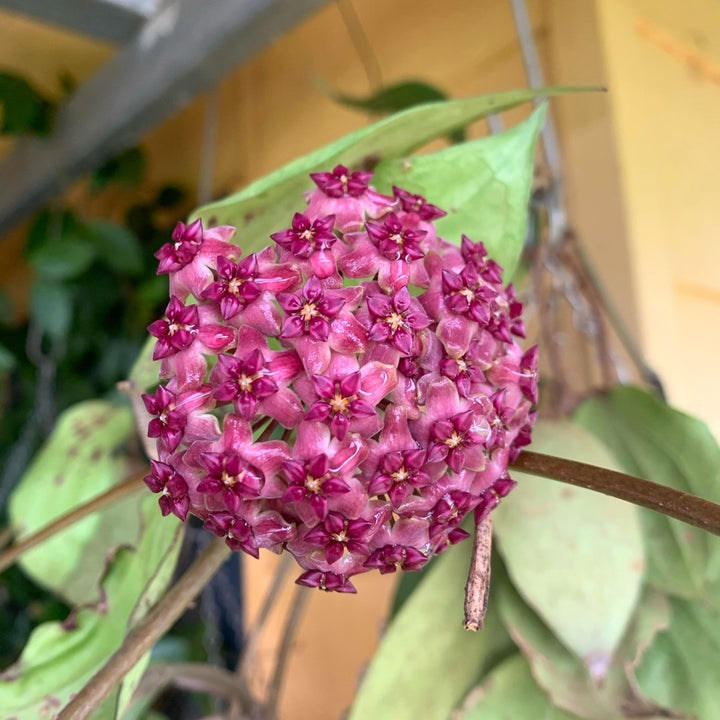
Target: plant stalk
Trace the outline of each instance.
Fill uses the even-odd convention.
[[[464,628],[470,631],[477,632],[483,628],[485,616],[487,612],[491,573],[492,525],[492,517],[488,516],[476,524],[471,564],[465,590],[465,607]]]
[[[0,553],[0,573],[12,565],[20,556],[68,527],[90,515],[112,505],[120,500],[137,492],[144,488],[142,479],[147,472],[142,472],[128,477],[105,492],[78,506],[67,512],[39,530],[7,548],[4,552]]]
[[[294,598],[291,605],[284,629],[273,675],[270,682],[266,704],[267,719],[272,720],[277,719],[277,711],[285,672],[290,656],[294,639],[305,607],[310,597],[311,590],[303,586],[297,586]]]
[[[580,462],[524,450],[511,467],[516,470],[582,487],[609,495],[663,514],[716,535],[720,536],[720,505],[694,495],[682,492],[670,487],[618,472]]]
[[[223,540],[214,538],[192,564],[179,580],[126,637],[122,645],[59,714],[56,720],[87,720],[122,681],[125,676],[170,628],[212,577],[231,552]]]

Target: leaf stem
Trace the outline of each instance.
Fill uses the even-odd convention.
[[[11,546],[0,554],[0,573],[12,565],[21,555],[77,522],[94,513],[102,510],[120,500],[137,492],[143,488],[142,479],[147,472],[142,472],[129,477],[85,503],[74,508],[40,529]]]
[[[524,450],[512,466],[516,470],[582,487],[609,495],[652,510],[682,521],[716,535],[720,536],[720,505],[694,495],[682,492],[673,488],[626,474],[580,462]]]
[[[59,714],[56,720],[88,720],[101,704],[122,681],[125,676],[169,629],[207,583],[231,552],[223,540],[214,538],[180,579],[135,627],[126,637],[122,645]]]

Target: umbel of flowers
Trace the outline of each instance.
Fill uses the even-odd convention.
[[[459,524],[471,510],[479,522],[514,487],[506,469],[529,439],[537,396],[537,348],[523,352],[513,337],[524,335],[520,305],[511,286],[503,287],[501,267],[489,258],[482,244],[463,237],[461,247],[439,238],[433,222],[446,213],[419,196],[394,187],[392,197],[378,193],[368,184],[372,175],[338,166],[333,171],[310,175],[317,187],[306,195],[307,204],[262,252],[242,256],[242,236],[232,245],[233,227],[203,228],[200,220],[175,228],[172,240],[157,252],[160,273],[169,275],[170,300],[164,317],[150,325],[163,384],[142,398],[151,417],[147,435],[157,439],[157,456],[145,483],[158,494],[161,511],[184,519],[192,512],[231,547],[257,557],[260,548],[291,552],[303,570],[296,582],[326,590],[356,592],[349,578],[372,569],[389,572],[420,569],[430,558],[469,535]]]

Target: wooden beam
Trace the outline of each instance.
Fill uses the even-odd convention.
[[[198,92],[212,85],[238,64],[259,51],[328,0],[184,0],[166,6],[143,26],[139,34],[96,74],[76,91],[59,113],[54,131],[49,138],[25,138],[18,140],[0,167],[0,234],[40,206],[78,176],[91,170],[108,157],[135,142],[151,127],[190,101]]]
[[[159,0],[0,0],[0,7],[30,16],[47,23],[53,24],[104,40],[123,43],[129,40],[158,9],[160,5]]]

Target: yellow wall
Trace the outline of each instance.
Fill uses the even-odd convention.
[[[720,218],[718,211],[720,186],[720,9],[716,0],[691,0],[679,4],[673,0],[598,0],[597,4],[614,120],[642,340],[649,358],[667,385],[671,402],[708,420],[717,437],[720,433],[720,384],[716,374],[720,344]]]

